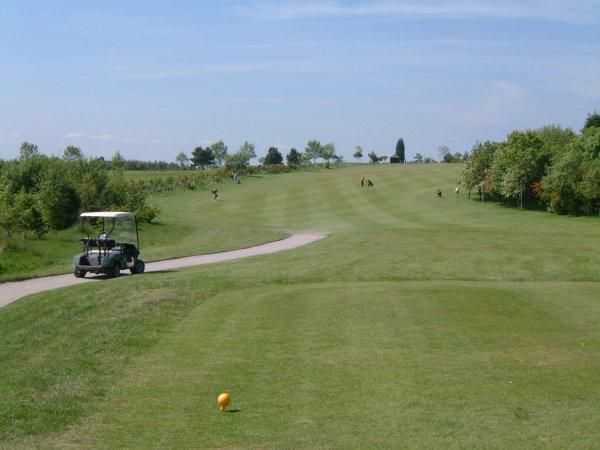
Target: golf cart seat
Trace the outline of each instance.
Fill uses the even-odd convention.
[[[139,251],[136,247],[135,245],[124,243],[126,244],[120,244],[121,247],[127,259],[136,258],[139,256]]]
[[[97,241],[97,245],[99,248],[106,249],[111,249],[115,247],[116,243],[116,241],[112,239],[98,239]]]
[[[98,247],[97,240],[95,239],[89,239],[84,238],[80,239],[80,243],[81,242],[83,246],[92,247]]]
[[[87,239],[83,238],[85,239],[80,239],[80,242],[85,246],[90,248],[111,249],[117,245],[115,240],[111,239]]]

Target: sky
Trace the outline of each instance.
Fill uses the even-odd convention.
[[[176,155],[222,139],[233,152],[246,140],[255,144],[260,156],[272,145],[286,153],[292,146],[302,150],[309,139],[335,143],[338,152],[350,161],[356,145],[388,156],[393,153],[397,139],[404,138],[408,158],[418,153],[436,157],[439,146],[448,146],[453,152],[470,150],[477,141],[502,139],[512,130],[555,124],[580,130],[589,112],[600,111],[600,0],[340,0],[156,1],[152,0],[54,1],[3,0],[0,4],[0,158],[15,158],[22,141],[35,142],[43,153],[61,155],[66,145],[78,145],[86,155],[110,157],[118,149],[127,159],[174,160]]]

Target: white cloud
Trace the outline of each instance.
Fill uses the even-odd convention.
[[[124,67],[119,67],[114,69],[114,73],[120,77],[129,80],[162,80],[196,78],[211,74],[238,74],[261,73],[267,72],[276,73],[317,73],[322,71],[322,67],[308,60],[276,60],[272,61],[215,63],[200,65],[190,65],[166,69],[149,67],[132,69]]]
[[[337,0],[317,1],[297,1],[289,0],[280,2],[257,2],[252,6],[239,7],[239,10],[245,14],[270,19],[289,19],[314,18],[388,16],[446,18],[494,18],[517,19],[536,19],[575,23],[596,23],[600,21],[600,0],[579,0],[575,2],[566,2],[562,0],[506,0],[502,1],[492,0],[394,0],[362,1],[349,3]]]
[[[89,134],[81,132],[69,132],[65,135],[65,139],[85,139],[103,141],[110,141],[115,139],[113,135],[109,134]]]

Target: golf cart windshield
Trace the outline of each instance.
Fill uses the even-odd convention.
[[[119,212],[98,212],[94,213],[85,213],[81,214],[81,222],[83,230],[90,239],[105,240],[112,240],[120,244],[132,244],[139,248],[135,215],[131,213]]]

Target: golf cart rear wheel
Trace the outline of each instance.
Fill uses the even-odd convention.
[[[120,276],[120,266],[117,264],[115,264],[111,269],[109,276],[114,277],[116,277],[115,278]]]
[[[75,277],[80,278],[84,278],[87,272],[82,270],[76,269],[75,268],[74,275]]]
[[[144,273],[145,269],[145,263],[141,260],[137,260],[134,265],[131,269],[131,273],[134,274],[139,274]]]

